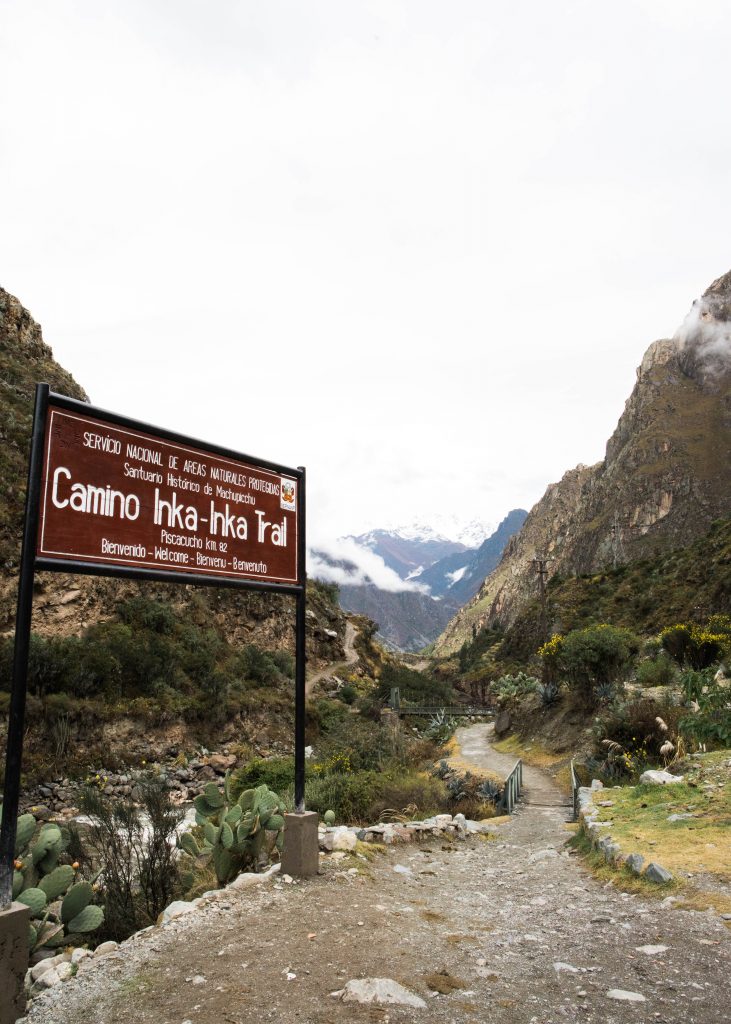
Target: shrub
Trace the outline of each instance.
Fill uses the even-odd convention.
[[[610,692],[622,675],[628,668],[640,645],[638,638],[627,629],[603,624],[569,632],[563,639],[560,659],[560,663],[572,689],[592,703],[597,699],[597,690],[601,687],[605,693]]]
[[[661,654],[656,657],[647,659],[640,663],[636,672],[636,679],[639,684],[644,687],[666,686],[671,684],[676,676],[672,660],[667,654]]]
[[[104,935],[120,942],[137,930],[154,923],[161,911],[179,891],[180,883],[174,841],[177,827],[183,815],[182,809],[172,807],[164,778],[148,775],[137,780],[141,795],[141,808],[134,805],[130,799],[110,800],[93,787],[86,787],[82,792],[80,803],[82,811],[92,819],[84,828],[83,838],[78,830],[72,833],[69,849],[75,848],[82,854],[85,847],[92,852],[94,861],[102,866],[101,885],[105,910]],[[145,812],[149,822],[144,824],[141,811]]]
[[[357,690],[352,684],[347,684],[340,688],[337,693],[337,697],[347,705],[352,705],[357,695]]]
[[[399,689],[401,701],[418,705],[436,706],[453,704],[454,700],[454,693],[451,685],[443,680],[438,680],[428,673],[418,672],[403,665],[388,661],[383,669],[376,692],[378,698],[383,705],[389,703],[393,687]]]
[[[679,730],[684,737],[700,744],[722,747],[731,747],[731,692],[728,688],[718,685],[714,679],[712,669],[707,669],[702,671],[686,671],[681,676],[681,684],[686,701],[692,705],[691,713],[685,715],[679,723]]]
[[[681,667],[686,665],[695,670],[699,671],[709,667],[723,658],[731,656],[731,617],[724,615],[715,615],[710,617],[705,628],[695,624],[678,623],[661,631],[660,640],[664,649]]]
[[[232,797],[235,801],[244,790],[266,784],[268,788],[278,793],[287,790],[294,782],[294,757],[278,757],[267,759],[255,759],[236,769],[230,775],[230,788]]]

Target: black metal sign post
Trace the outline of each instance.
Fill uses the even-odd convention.
[[[165,582],[228,587],[291,594],[296,600],[295,739],[295,814],[287,818],[308,817],[305,813],[305,673],[306,573],[305,470],[258,460],[122,417],[69,398],[51,393],[47,384],[37,384],[36,392],[20,571],[2,817],[0,828],[0,902],[3,910],[11,907],[24,723],[33,592],[35,572],[44,570]],[[95,558],[87,553],[71,554],[72,546],[47,553],[44,546],[46,503],[49,490],[48,470],[44,489],[43,470],[51,449],[49,418],[54,412],[144,439],[230,465],[265,474],[282,474],[282,483],[294,481],[292,505],[280,505],[296,512],[296,572],[291,576],[257,579],[235,575],[224,567],[217,576],[211,571],[160,567],[141,557],[138,564],[110,557]],[[62,465],[54,477],[53,494],[57,510],[70,505],[68,496],[55,500],[58,487],[72,478],[70,470]],[[89,487],[90,501],[105,502],[104,487]],[[234,532],[229,506],[216,523]],[[140,505],[127,505],[128,519],[138,519]],[[122,548],[135,554],[142,546],[115,544],[114,549]],[[174,496],[168,514],[181,515]],[[169,507],[156,493],[156,507]],[[217,564],[217,559],[211,557],[204,564]],[[287,537],[284,523],[279,537]],[[42,527],[39,547],[39,522],[43,519]],[[119,494],[107,486],[106,493]],[[108,502],[104,514],[110,515]],[[236,558],[227,563],[236,566]]]
[[[2,821],[0,828],[0,902],[2,910],[8,909],[12,902],[12,895],[17,816],[19,800],[21,765],[34,578],[35,574],[35,556],[38,528],[43,450],[49,390],[48,384],[38,384],[36,391],[21,557],[7,741]]]

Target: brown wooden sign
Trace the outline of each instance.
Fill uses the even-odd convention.
[[[298,584],[298,487],[298,475],[253,464],[174,437],[149,433],[123,421],[115,422],[68,408],[54,406],[52,395],[47,412],[36,554],[38,558],[135,569],[280,584]]]

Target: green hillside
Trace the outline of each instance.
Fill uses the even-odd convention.
[[[687,547],[630,562],[592,575],[554,576],[548,584],[546,619],[549,634],[562,633],[603,622],[628,628],[645,637],[656,635],[663,627],[678,621],[705,621],[711,614],[731,614],[731,517],[714,522],[707,534]],[[526,604],[515,621],[504,634],[487,632],[466,645],[473,663],[489,648],[497,665],[507,669],[529,666],[543,640],[541,605],[537,596]]]

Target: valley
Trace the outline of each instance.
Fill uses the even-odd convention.
[[[669,991],[685,1004],[682,1021],[720,1021],[717,997],[729,946],[728,827],[723,818],[731,761],[731,479],[731,367],[703,361],[702,332],[651,345],[602,463],[568,471],[529,512],[514,508],[498,524],[445,534],[424,527],[374,530],[312,550],[306,614],[307,690],[307,807],[320,816],[321,876],[302,881],[275,878],[284,812],[293,809],[294,607],[285,595],[53,574],[38,576],[34,605],[21,808],[28,838],[14,877],[18,896],[33,903],[44,880],[35,846],[59,834],[48,865],[84,888],[102,865],[77,822],[120,813],[143,836],[168,827],[163,846],[176,848],[158,902],[141,903],[142,874],[131,890],[132,915],[118,915],[113,875],[103,876],[88,937],[39,926],[33,940],[32,969],[55,956],[45,983],[29,975],[30,1022],[120,1020],[131,996],[140,1019],[259,1020],[265,992],[271,1019],[334,1022],[354,1012],[344,993],[363,974],[400,984],[416,1003],[379,1012],[393,1019],[476,1020],[488,1004],[492,1019],[529,1022],[549,1013],[629,1023],[641,1003],[659,1019],[672,1019]],[[25,459],[33,384],[40,376],[81,399],[85,393],[54,360],[30,314],[8,293],[0,291],[0,362],[3,390],[0,507],[0,710],[7,724]],[[51,503],[89,517],[137,516],[134,489],[104,492],[65,470],[52,483]],[[223,493],[211,501],[211,529],[218,539],[250,531],[286,545],[287,520],[233,518]],[[226,936],[244,910],[272,917],[268,941],[277,953],[265,967],[254,948],[233,952]],[[181,491],[150,506],[157,525],[181,532],[198,507]],[[713,284],[701,301],[707,323],[728,323],[730,273]],[[232,955],[258,967],[231,1008],[227,978]],[[503,815],[506,777],[521,757],[525,787],[513,816]],[[666,806],[640,779],[660,768],[680,787]],[[239,849],[247,895],[237,895],[221,845]],[[585,813],[577,826],[569,821],[580,785]],[[408,708],[424,706],[458,711],[417,718]],[[470,704],[490,708],[487,721],[469,720]],[[171,963],[171,944],[185,937],[186,955]],[[683,915],[683,946],[673,938],[675,915]],[[192,805],[190,832],[175,831]],[[110,956],[83,957],[109,942]],[[365,944],[359,938],[377,932],[385,941]],[[71,972],[71,948],[85,952]],[[169,924],[166,907],[185,907]],[[99,432],[88,443],[110,444]],[[167,808],[154,825],[154,806]]]

